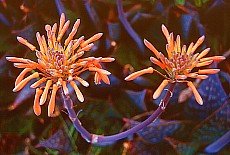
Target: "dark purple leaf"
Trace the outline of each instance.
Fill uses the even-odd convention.
[[[9,110],[13,110],[23,103],[28,99],[35,95],[35,89],[30,88],[30,85],[35,81],[33,80],[29,82],[18,94],[13,103],[9,108]]]
[[[223,105],[227,98],[227,96],[223,88],[219,79],[218,74],[214,74],[216,75],[209,75],[209,78],[203,81],[200,85],[198,89],[198,91],[200,94],[203,100],[204,104],[201,106],[197,103],[194,97],[194,94],[191,98],[188,103],[188,107],[186,111],[194,117],[194,115],[197,117],[201,118],[205,118],[206,117],[212,113],[217,109]]]
[[[127,20],[125,16],[125,15],[122,5],[122,0],[117,0],[117,6],[119,18],[124,27],[133,40],[135,41],[138,47],[143,54],[144,50],[144,46],[143,42],[140,38],[138,34],[134,31],[130,24]]]
[[[161,142],[164,138],[169,136],[173,134],[178,128],[181,124],[181,122],[177,121],[167,121],[159,119],[156,120],[146,127],[140,130],[137,134],[145,140],[150,143],[157,143]],[[132,126],[139,124],[139,122],[133,121],[129,121],[128,123]]]
[[[133,103],[139,107],[141,109],[139,110],[146,111],[147,111],[145,102],[144,102],[146,91],[146,89],[143,90],[138,92],[130,90],[127,90],[125,91],[126,93],[133,102]]]
[[[70,138],[69,139],[68,135],[65,130],[64,127],[61,127],[60,129],[49,138],[43,141],[36,145],[38,146],[35,147],[46,147],[61,151],[67,152],[71,152],[72,150]]]

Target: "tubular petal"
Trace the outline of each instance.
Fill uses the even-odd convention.
[[[33,109],[35,114],[38,116],[41,114],[41,108],[39,103],[39,99],[43,91],[39,88],[36,89],[36,94],[35,95]]]
[[[214,60],[210,60],[202,62],[201,62],[196,65],[196,67],[200,67],[210,65],[213,61]]]
[[[201,97],[193,83],[190,81],[188,81],[187,84],[192,90],[193,93],[197,102],[201,105],[203,105],[203,101]]]
[[[27,73],[33,70],[32,68],[25,68],[18,76],[15,81],[15,86],[19,84],[23,79],[26,74]]]
[[[18,36],[17,39],[19,42],[25,45],[33,51],[35,51],[36,47],[30,43],[25,39],[21,37]]]
[[[153,57],[150,57],[151,62],[157,65],[162,69],[165,69],[166,65],[160,62],[160,61]]]
[[[197,75],[196,78],[199,79],[207,79],[209,77],[206,75]]]
[[[99,75],[101,80],[106,84],[110,84],[110,81],[107,75],[98,73],[98,75]]]
[[[54,111],[55,105],[55,101],[56,93],[58,89],[58,86],[55,84],[53,84],[52,92],[50,100],[48,106],[48,115],[49,117],[52,116],[52,115]]]
[[[219,72],[221,70],[219,69],[204,69],[202,70],[198,70],[198,74],[215,74]]]
[[[153,99],[157,99],[160,95],[163,90],[168,84],[169,80],[163,80],[163,81],[154,93],[153,95]]]
[[[88,45],[88,44],[97,40],[104,34],[102,33],[98,33],[96,34],[82,43],[81,46],[82,48]]]
[[[62,81],[62,85],[65,96],[66,95],[70,94],[69,93],[69,92],[66,81]]]
[[[175,79],[178,79],[183,80],[187,78],[187,75],[175,75]]]
[[[31,75],[22,80],[19,84],[18,82],[18,86],[17,84],[13,90],[13,92],[16,92],[20,90],[31,80],[35,78],[38,78],[39,77],[39,73],[37,72],[36,72]]]
[[[46,101],[49,89],[52,84],[52,80],[48,80],[46,84],[45,88],[42,95],[40,99],[40,105],[43,105],[45,102]]]
[[[166,38],[170,37],[169,36],[169,34],[168,30],[164,24],[162,24],[162,31]]]
[[[159,53],[155,47],[148,41],[145,39],[144,40],[144,44],[155,54],[158,59],[159,57]]]
[[[58,35],[57,40],[59,42],[60,42],[63,36],[68,28],[70,24],[70,23],[69,19],[64,25],[62,29]]]
[[[61,32],[61,31],[63,28],[65,21],[65,15],[66,14],[62,13],[60,19],[60,23],[59,27],[58,36]]]
[[[17,68],[34,68],[32,69],[36,68],[36,65],[35,64],[31,64],[30,62],[30,64],[18,63],[14,63],[14,66]]]
[[[109,71],[95,67],[89,67],[89,71],[94,71],[98,72],[102,74],[109,75],[111,74]]]
[[[201,62],[210,60],[217,61],[221,61],[227,59],[223,56],[211,56],[213,57],[208,57],[200,59]]]
[[[207,48],[201,52],[197,58],[198,60],[205,56],[209,53],[210,49],[211,48]]]
[[[108,57],[110,58],[103,58],[99,61],[102,62],[112,62],[116,59],[114,58]]]
[[[90,84],[86,81],[79,77],[75,77],[74,79],[81,83],[83,86],[88,87],[89,85]]]
[[[78,87],[74,81],[70,81],[70,85],[74,88],[76,94],[79,101],[82,102],[84,101],[84,98]]]
[[[89,51],[94,45],[95,44],[91,43],[87,45],[77,51],[78,52],[85,51]]]
[[[96,72],[94,76],[94,83],[97,85],[102,83],[99,81],[101,81],[101,77],[100,77],[98,72]]]
[[[30,86],[32,88],[36,88],[47,80],[47,78],[44,78],[44,77],[40,79],[34,83]]]
[[[126,81],[130,81],[133,80],[138,77],[144,74],[148,73],[152,74],[154,71],[155,70],[151,67],[149,67],[149,68],[138,71],[131,74],[125,78]]]
[[[201,36],[197,41],[194,46],[193,46],[191,50],[191,54],[193,54],[196,49],[202,44],[205,38],[205,36]]]

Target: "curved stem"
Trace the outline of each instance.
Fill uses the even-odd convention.
[[[62,96],[64,100],[64,103],[65,107],[67,110],[70,119],[74,125],[76,129],[82,136],[86,141],[91,143],[94,144],[106,144],[125,138],[128,136],[137,132],[145,127],[155,120],[155,119],[159,117],[160,115],[165,109],[169,101],[172,96],[172,93],[175,87],[176,83],[169,83],[169,87],[159,106],[156,111],[152,114],[146,120],[135,126],[130,129],[120,133],[108,136],[98,135],[89,133],[81,124],[79,119],[78,119],[77,115],[74,110],[72,101],[69,96],[65,95],[62,91]]]

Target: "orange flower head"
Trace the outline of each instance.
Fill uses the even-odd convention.
[[[165,86],[167,86],[168,82],[187,82],[187,84],[192,90],[198,103],[202,105],[203,103],[202,99],[196,89],[192,82],[188,81],[187,78],[192,78],[205,79],[208,77],[207,74],[214,74],[219,72],[219,69],[199,69],[195,72],[192,72],[193,69],[209,65],[214,61],[221,61],[226,58],[223,56],[218,56],[208,57],[204,58],[205,54],[206,56],[210,50],[210,48],[206,48],[200,53],[195,53],[196,49],[202,44],[205,38],[204,36],[200,37],[195,44],[191,43],[186,49],[186,45],[181,46],[180,36],[178,34],[174,42],[173,33],[169,33],[166,27],[162,24],[162,31],[167,40],[166,49],[168,57],[165,57],[162,53],[157,51],[155,47],[148,41],[144,38],[144,44],[154,53],[156,57],[150,57],[151,62],[157,65],[167,73],[167,76],[150,67],[146,69],[133,73],[124,79],[127,80],[132,80],[139,76],[147,73],[151,73],[156,72],[166,78],[158,88],[155,92],[153,96],[154,99],[158,98]]]
[[[36,37],[39,45],[39,50],[25,39],[21,37],[17,37],[17,40],[21,43],[25,45],[35,52],[37,57],[37,62],[32,61],[28,59],[23,58],[11,57],[6,57],[7,60],[13,62],[15,67],[20,68],[24,68],[24,70],[20,73],[15,82],[15,87],[12,91],[16,92],[22,89],[27,83],[33,79],[38,78],[40,79],[34,83],[29,87],[36,88],[36,92],[34,102],[34,111],[36,115],[40,115],[41,111],[40,105],[43,105],[46,101],[49,91],[52,90],[50,99],[48,107],[48,116],[52,116],[54,111],[55,103],[55,97],[58,89],[62,87],[66,96],[69,92],[67,85],[69,83],[73,87],[80,102],[84,102],[84,98],[76,83],[77,82],[81,83],[83,86],[88,87],[89,83],[80,77],[80,74],[85,71],[90,71],[95,72],[95,83],[100,85],[101,80],[107,84],[110,84],[108,76],[112,73],[103,69],[102,68],[101,63],[106,62],[110,62],[114,61],[114,58],[101,58],[103,57],[95,58],[96,57],[81,58],[85,52],[90,50],[94,46],[93,42],[99,39],[102,35],[102,33],[98,33],[86,40],[84,40],[84,36],[79,37],[78,39],[73,39],[76,33],[80,24],[80,19],[77,19],[73,26],[72,30],[64,41],[64,45],[62,45],[61,41],[70,24],[69,20],[65,21],[65,15],[61,14],[60,20],[59,29],[56,23],[51,27],[51,25],[46,25],[45,29],[47,33],[47,42],[44,35],[41,36],[39,32],[36,33]],[[34,73],[25,78],[26,74],[32,71],[32,69],[36,71]]]

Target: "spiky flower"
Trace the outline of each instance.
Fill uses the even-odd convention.
[[[45,29],[47,33],[47,42],[44,35],[41,36],[39,32],[36,33],[36,37],[40,48],[39,50],[25,39],[21,37],[17,37],[17,40],[21,43],[25,45],[35,52],[38,59],[37,62],[32,61],[28,59],[23,58],[11,57],[6,57],[7,60],[13,62],[15,67],[20,68],[24,68],[24,70],[20,73],[15,82],[15,87],[12,91],[16,92],[22,89],[27,83],[33,79],[39,79],[29,87],[36,88],[36,91],[33,108],[36,115],[40,115],[41,111],[40,105],[43,105],[46,101],[48,97],[49,92],[51,89],[51,97],[49,101],[48,108],[48,116],[52,116],[55,108],[55,100],[56,94],[59,88],[62,88],[66,96],[69,92],[67,85],[69,83],[74,89],[76,93],[77,97],[80,102],[84,102],[84,98],[76,83],[77,82],[81,83],[83,86],[88,87],[89,83],[80,77],[79,76],[81,73],[88,70],[89,71],[95,72],[95,83],[100,85],[101,80],[107,84],[111,84],[110,83],[108,76],[111,73],[103,69],[102,70],[101,62],[110,62],[114,61],[114,58],[104,58],[100,57],[98,58],[92,57],[82,58],[85,51],[89,51],[93,46],[93,42],[99,39],[102,35],[102,33],[98,33],[86,40],[84,40],[84,35],[77,39],[73,39],[76,33],[80,24],[79,18],[74,24],[72,30],[64,42],[64,47],[60,41],[67,30],[70,24],[69,20],[65,22],[65,16],[63,13],[60,18],[60,23],[56,38],[57,24],[55,23],[52,27],[46,24]],[[34,71],[32,74],[25,78],[26,74],[31,72]]]
[[[165,79],[157,89],[153,95],[154,100],[159,97],[163,89],[167,86],[170,81],[171,83],[178,82],[186,82],[187,84],[192,90],[197,102],[202,105],[203,103],[202,99],[197,90],[192,82],[187,79],[190,78],[206,79],[208,74],[215,74],[219,72],[219,69],[198,69],[201,67],[209,65],[214,61],[220,61],[226,58],[222,56],[216,56],[208,57],[204,58],[205,54],[206,56],[210,50],[210,48],[206,48],[200,53],[194,53],[199,46],[203,43],[205,37],[203,36],[199,38],[195,44],[191,43],[187,49],[185,44],[182,48],[179,34],[174,42],[173,33],[169,33],[166,27],[162,24],[162,31],[167,40],[166,49],[168,56],[168,58],[164,56],[161,52],[158,52],[154,46],[150,42],[145,39],[144,44],[154,53],[156,57],[150,57],[151,62],[157,65],[167,73],[167,75],[164,75],[151,67],[133,73],[124,79],[128,81],[134,79],[137,77],[147,73],[152,73],[156,72],[164,77]],[[195,68],[198,68],[197,71],[193,72],[191,71]]]

